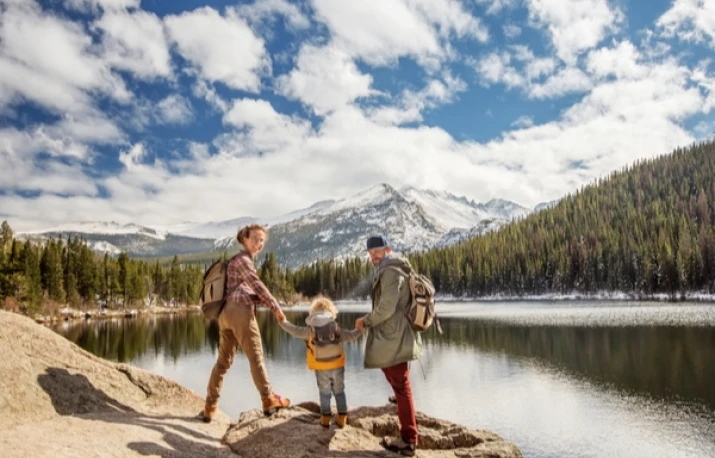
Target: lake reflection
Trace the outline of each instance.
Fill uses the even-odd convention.
[[[477,428],[489,428],[520,445],[526,456],[543,457],[660,456],[715,457],[715,307],[699,305],[672,306],[647,304],[485,303],[441,304],[444,334],[425,333],[425,358],[411,366],[416,404],[422,412]],[[216,352],[219,331],[215,325],[207,326],[200,314],[143,319],[87,322],[60,326],[57,331],[94,354],[112,360],[126,362],[173,379],[203,395]],[[259,313],[259,322],[264,339],[268,371],[276,391],[297,401],[317,398],[314,375],[305,367],[305,344],[281,331],[269,313]],[[363,340],[347,345],[346,391],[350,405],[384,404],[390,390],[380,371],[362,369]],[[232,416],[259,406],[259,399],[253,387],[245,358],[239,357],[226,378],[220,408]],[[370,307],[366,304],[341,304],[340,323],[349,328]],[[290,321],[301,324],[306,315],[305,308],[286,313]]]

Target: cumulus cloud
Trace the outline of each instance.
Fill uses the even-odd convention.
[[[656,25],[660,28],[665,36],[670,37],[676,37],[683,40],[701,42],[709,42],[712,47],[715,47],[715,2],[704,0],[674,0],[671,8],[667,11],[656,21]]]
[[[526,0],[530,19],[536,26],[546,29],[558,57],[568,64],[574,64],[580,53],[596,46],[609,34],[617,30],[624,17],[622,11],[617,7],[610,5],[607,0]]]
[[[289,98],[300,100],[310,107],[317,115],[323,115],[337,108],[348,104],[361,97],[367,97],[377,92],[371,89],[372,75],[361,73],[348,53],[333,44],[322,46],[304,45],[298,55],[295,68],[288,74],[278,77],[276,81],[276,87],[279,93]]]
[[[157,105],[157,115],[159,122],[171,124],[185,124],[193,119],[193,113],[190,101],[181,95],[172,94],[161,100]]]
[[[316,20],[326,24],[336,45],[353,56],[375,66],[394,65],[399,57],[410,57],[425,67],[436,68],[449,56],[449,52],[443,40],[451,35],[459,37],[469,37],[481,41],[488,40],[488,33],[479,20],[468,12],[455,0],[440,0],[433,2],[418,0],[367,0],[359,2],[335,2],[331,0],[314,0],[313,5],[316,15]]]
[[[265,22],[274,22],[278,16],[282,16],[290,27],[297,29],[307,29],[310,25],[310,21],[297,5],[290,3],[285,0],[258,0],[253,3],[241,5],[236,8],[237,12],[251,23],[259,26]]]
[[[129,13],[124,11],[106,13],[93,24],[102,34],[103,59],[114,68],[129,71],[143,79],[149,79],[157,77],[170,77],[172,73],[171,62],[167,41],[162,21],[155,14],[142,11]]]
[[[260,90],[262,76],[269,74],[271,70],[270,57],[267,53],[263,39],[255,35],[246,22],[234,9],[228,8],[224,16],[211,7],[203,7],[192,11],[166,17],[164,20],[172,40],[176,44],[181,55],[192,64],[201,77],[211,82],[221,82],[232,88],[255,92]]]

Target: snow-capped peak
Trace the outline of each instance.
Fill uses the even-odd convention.
[[[158,239],[164,239],[168,233],[151,227],[138,225],[133,223],[121,224],[115,221],[106,222],[98,221],[81,221],[79,222],[67,223],[62,225],[46,229],[30,231],[26,231],[27,234],[38,234],[51,232],[58,233],[113,234],[139,234]]]

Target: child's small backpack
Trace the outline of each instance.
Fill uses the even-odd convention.
[[[207,319],[212,320],[217,320],[225,304],[225,290],[227,281],[228,261],[218,260],[211,265],[206,272],[203,278],[203,286],[199,301],[202,311]]]
[[[410,269],[409,273],[397,267],[391,266],[386,268],[398,272],[399,274],[408,279],[411,296],[411,300],[407,315],[408,320],[413,330],[420,332],[426,331],[435,322],[439,333],[442,334],[441,326],[435,308],[435,289],[430,279],[424,275],[419,274]]]
[[[337,322],[333,320],[321,326],[310,326],[311,330],[311,336],[309,342],[309,346],[316,361],[323,362],[335,360],[342,355],[342,343],[341,329]]]

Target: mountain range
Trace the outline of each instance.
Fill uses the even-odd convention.
[[[443,191],[435,191],[408,187],[398,190],[387,184],[381,184],[345,199],[320,201],[309,207],[274,217],[260,218],[246,216],[224,221],[199,223],[189,222],[170,226],[123,224],[112,222],[88,222],[70,223],[47,229],[17,234],[21,238],[40,239],[62,236],[82,237],[95,250],[115,255],[123,251],[133,257],[157,257],[237,250],[235,235],[238,228],[254,222],[270,227],[270,235],[264,251],[273,251],[282,264],[294,267],[323,258],[339,258],[365,253],[364,244],[367,236],[377,233],[386,234],[397,251],[418,251],[448,245],[498,228],[504,224],[555,204],[550,202],[537,205],[533,210],[507,200],[495,199],[481,203]]]

